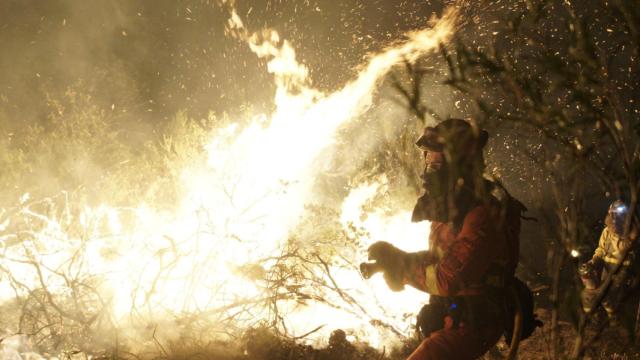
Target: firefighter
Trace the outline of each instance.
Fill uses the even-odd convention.
[[[610,205],[605,221],[605,226],[600,236],[599,241],[591,260],[581,268],[585,274],[589,270],[588,275],[582,279],[586,289],[583,293],[583,307],[586,312],[591,311],[591,302],[601,283],[616,266],[621,263],[622,267],[617,274],[613,275],[612,283],[602,303],[610,322],[615,325],[618,319],[617,310],[631,286],[631,282],[633,279],[635,259],[635,251],[630,250],[627,256],[623,258],[624,252],[632,246],[632,241],[636,236],[636,231],[632,230],[627,238],[623,237],[625,223],[629,209],[623,201],[617,200]],[[588,283],[585,279],[593,281]]]
[[[366,278],[376,271],[383,271],[386,282],[392,290],[400,290],[409,285],[430,294],[429,304],[420,312],[419,318],[427,322],[419,325],[426,337],[407,360],[458,359],[474,359],[481,356],[497,343],[504,330],[512,324],[513,314],[509,313],[505,288],[514,281],[514,273],[518,263],[520,218],[525,206],[510,196],[501,186],[484,178],[484,161],[482,152],[489,134],[472,126],[469,122],[458,119],[448,119],[433,127],[427,127],[416,144],[423,151],[425,164],[423,176],[424,194],[418,199],[411,221],[432,221],[427,252],[407,253],[386,242],[375,242],[369,249],[370,267],[364,266]],[[529,298],[531,317],[533,312],[532,297]]]

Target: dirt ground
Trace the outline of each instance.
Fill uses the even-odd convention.
[[[586,328],[586,341],[593,339],[600,329],[604,328],[599,335],[590,345],[584,355],[583,359],[588,360],[606,359],[623,360],[640,359],[640,347],[637,338],[634,342],[622,325],[612,326],[604,323],[606,316],[602,314],[597,314],[594,321]],[[536,314],[544,323],[543,327],[537,329],[531,337],[520,344],[518,354],[518,360],[541,360],[552,359],[551,322],[550,311],[543,309],[537,309]],[[572,323],[565,321],[559,321],[559,354],[558,359],[565,359],[569,358],[576,340],[576,332]],[[483,360],[493,360],[504,359],[508,351],[507,344],[502,340],[496,347],[486,355]]]

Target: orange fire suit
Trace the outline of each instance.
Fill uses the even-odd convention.
[[[437,359],[458,360],[475,359],[481,356],[497,342],[504,331],[506,318],[503,291],[504,281],[513,277],[518,260],[519,248],[520,213],[506,210],[496,201],[492,203],[477,206],[468,212],[459,231],[454,231],[449,224],[432,222],[429,240],[429,248],[431,255],[435,255],[436,261],[424,262],[417,265],[414,273],[406,275],[406,283],[430,294],[432,299],[439,297],[460,303],[476,304],[467,308],[467,313],[455,321],[448,314],[444,320],[444,328],[429,334],[407,360],[430,360]]]

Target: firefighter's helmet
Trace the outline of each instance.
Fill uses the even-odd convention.
[[[467,156],[478,153],[486,145],[488,138],[488,132],[477,128],[467,121],[461,119],[451,118],[441,122],[435,126],[426,126],[423,133],[417,141],[416,144],[421,150],[437,152],[452,151],[461,156]]]
[[[617,235],[622,235],[624,231],[624,226],[629,209],[625,202],[621,200],[615,200],[610,206],[608,210],[608,218],[607,225],[611,224],[610,225]]]

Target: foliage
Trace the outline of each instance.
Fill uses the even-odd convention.
[[[119,256],[117,249],[130,240],[125,234],[110,229],[109,209],[118,211],[124,230],[137,226],[136,205],[147,204],[170,210],[188,189],[183,188],[189,168],[197,169],[207,162],[207,146],[215,132],[233,123],[229,116],[211,114],[205,119],[193,119],[180,112],[172,119],[151,129],[121,118],[111,109],[100,109],[82,84],[77,84],[59,98],[48,98],[49,112],[40,123],[30,127],[12,127],[11,122],[0,121],[0,126],[12,130],[2,144],[0,181],[4,189],[0,202],[7,205],[0,212],[0,237],[4,248],[0,258],[4,299],[11,294],[12,300],[3,302],[0,312],[5,339],[20,339],[20,347],[48,356],[91,356],[99,358],[191,358],[254,359],[259,352],[268,358],[360,359],[382,358],[382,354],[363,343],[343,340],[324,349],[303,345],[308,337],[321,327],[299,337],[291,336],[286,318],[293,303],[299,308],[320,303],[327,307],[372,319],[372,324],[390,333],[398,331],[380,319],[376,319],[347,291],[341,288],[336,271],[358,271],[352,262],[361,248],[362,229],[354,229],[347,236],[339,220],[340,213],[335,201],[308,205],[300,221],[278,254],[234,269],[237,275],[248,278],[264,291],[262,298],[233,302],[221,308],[173,314],[170,319],[156,322],[141,316],[133,328],[122,327],[113,316],[109,287],[97,271],[91,253],[97,248],[103,256]],[[392,136],[387,137],[373,155],[365,156],[339,180],[341,186],[328,186],[319,178],[318,190],[333,189],[374,179],[388,171],[396,192],[405,192],[413,153],[407,150],[412,144],[408,135],[400,148]],[[176,261],[183,255],[159,248],[157,255]],[[157,269],[156,279],[172,277],[171,261],[166,268]],[[52,268],[45,257],[57,255],[66,256]],[[339,141],[347,148],[352,133],[347,131]],[[2,344],[0,354],[12,349]],[[165,239],[175,246],[176,239]]]
[[[449,68],[448,84],[472,100],[478,110],[475,119],[479,125],[494,131],[507,129],[514,137],[527,138],[526,145],[515,149],[525,154],[546,176],[537,185],[550,188],[552,215],[543,218],[548,233],[553,240],[548,246],[550,253],[549,275],[552,280],[552,358],[560,356],[559,340],[555,332],[560,317],[571,317],[581,309],[575,300],[569,310],[560,307],[565,293],[568,302],[581,287],[577,281],[575,262],[569,262],[573,250],[593,244],[593,223],[588,207],[595,202],[605,202],[605,196],[626,199],[632,211],[624,233],[635,241],[635,236],[629,229],[640,226],[640,215],[636,212],[640,185],[640,112],[637,88],[640,75],[638,64],[640,49],[639,39],[640,13],[630,2],[621,1],[580,3],[568,1],[544,1],[526,1],[505,11],[490,41],[477,41],[471,36],[461,36],[450,46],[442,46],[442,54]],[[590,341],[582,341],[589,314],[581,314],[576,323],[577,338],[571,357],[581,357]],[[595,303],[601,300],[608,288],[607,281]],[[573,275],[565,276],[567,267],[573,267]]]

